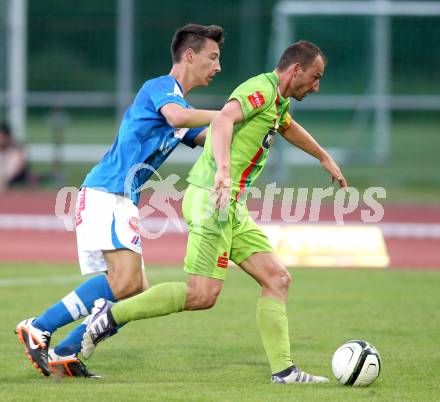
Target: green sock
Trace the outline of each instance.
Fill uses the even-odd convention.
[[[186,301],[187,285],[184,283],[163,283],[154,286],[142,293],[117,303],[112,307],[111,312],[115,321],[119,325],[131,321],[156,317],[167,315],[173,313],[183,311]]]
[[[257,322],[265,351],[270,364],[272,374],[285,370],[293,365],[290,353],[290,346],[288,324],[288,317],[287,319],[285,304],[275,299],[266,297],[261,297],[258,302],[257,307]]]

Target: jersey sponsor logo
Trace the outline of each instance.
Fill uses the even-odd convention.
[[[219,256],[217,262],[217,267],[225,269],[227,269],[228,265],[228,255],[225,251],[223,254],[223,256]]]
[[[276,131],[272,129],[271,128],[263,139],[262,143],[262,147],[267,150],[268,149],[269,149],[272,144],[274,140],[275,134],[276,136]]]
[[[85,209],[85,201],[86,189],[85,187],[81,189],[77,202],[75,217],[75,226],[79,226],[82,222],[82,218],[81,214]]]
[[[265,104],[265,100],[263,94],[260,92],[258,91],[248,96],[248,99],[254,109],[256,109],[264,105]]]
[[[186,128],[179,128],[174,131],[174,138],[182,139],[188,131],[190,129]]]

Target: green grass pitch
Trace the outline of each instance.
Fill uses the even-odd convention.
[[[20,320],[36,315],[63,296],[82,281],[75,265],[0,264],[0,352],[0,401],[253,401],[427,401],[440,400],[440,271],[345,270],[339,269],[292,269],[293,281],[288,306],[292,352],[298,366],[310,372],[328,376],[331,384],[282,386],[269,383],[269,369],[255,324],[255,308],[260,289],[249,277],[235,268],[231,269],[218,303],[211,311],[191,312],[132,323],[121,330],[119,335],[99,345],[87,367],[105,376],[101,380],[45,378],[34,369],[24,355],[23,348],[12,331]],[[368,388],[351,388],[338,385],[331,372],[331,358],[334,351],[347,339],[367,339],[376,346],[381,354],[383,364],[380,378]],[[147,267],[151,284],[166,281],[185,280],[185,274],[178,268]],[[72,327],[66,327],[53,336],[53,345]]]

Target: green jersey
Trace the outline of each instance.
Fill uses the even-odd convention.
[[[285,126],[290,124],[290,116],[288,112],[290,101],[282,97],[278,92],[279,76],[274,72],[262,74],[249,79],[234,90],[228,101],[236,100],[240,103],[244,119],[241,123],[234,125],[233,133],[230,151],[232,190],[231,196],[237,201],[245,200],[245,196],[249,188],[258,176],[264,167],[271,144],[279,126]],[[188,182],[199,187],[211,189],[214,185],[214,180],[217,169],[212,147],[211,130],[210,125],[207,135],[203,152],[189,173]]]

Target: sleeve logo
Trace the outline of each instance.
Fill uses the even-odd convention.
[[[264,105],[265,104],[265,100],[264,97],[261,92],[258,91],[248,96],[248,99],[254,109],[256,109]]]

